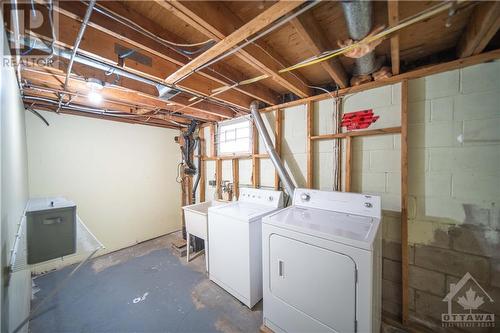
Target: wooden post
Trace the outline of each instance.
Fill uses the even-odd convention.
[[[390,38],[391,56],[392,71],[393,75],[398,75],[400,71],[400,62],[399,39],[399,34],[395,34]],[[387,1],[388,11],[388,22],[390,27],[397,25],[399,22],[399,1]]]
[[[314,188],[313,179],[314,157],[314,146],[313,148],[314,143],[311,138],[314,134],[314,103],[310,100],[307,104],[307,111],[306,109],[307,115],[307,171],[306,184],[307,188]]]
[[[255,189],[259,187],[260,179],[260,161],[257,155],[259,154],[259,138],[257,129],[255,125],[253,125],[253,135],[252,156],[252,185]]]
[[[277,111],[276,109],[275,120],[275,148],[278,155],[281,159],[282,134],[283,109],[278,109]],[[274,186],[275,190],[279,190],[280,186],[280,179],[278,174],[275,170],[275,175]]]
[[[409,310],[409,268],[408,245],[408,122],[408,81],[404,80],[401,84],[401,224],[402,268],[402,322],[405,326],[408,322]]]
[[[345,175],[345,192],[350,192],[351,190],[352,173],[351,175],[352,168],[352,137],[347,135],[346,140],[346,159],[345,166],[346,170]]]
[[[233,159],[232,162],[233,183],[233,194],[237,199],[239,196],[239,159]]]

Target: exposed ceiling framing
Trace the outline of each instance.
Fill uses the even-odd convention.
[[[299,98],[310,98],[319,92],[312,87],[349,89],[354,60],[341,56],[290,72],[279,72],[284,68],[326,51],[338,48],[337,42],[349,38],[342,9],[339,3],[330,1],[321,2],[242,48],[238,46],[312,3],[302,1],[156,1],[98,1],[78,49],[78,54],[90,57],[178,90],[178,94],[168,100],[159,97],[157,89],[152,85],[81,64],[75,63],[68,86],[63,87],[68,60],[55,57],[53,66],[26,66],[21,70],[26,106],[56,111],[53,101],[63,100],[61,112],[79,114],[78,108],[95,110],[86,98],[89,90],[86,80],[94,78],[106,83],[103,90],[102,113],[88,113],[83,115],[176,128],[187,125],[192,119],[213,122],[248,113],[250,101],[258,100],[270,107]],[[375,49],[376,56],[382,56],[394,75],[403,74],[412,68],[468,57],[492,50],[498,45],[500,21],[500,2],[465,1],[454,8],[408,27],[391,35]],[[58,24],[56,46],[71,51],[88,4],[80,1],[59,1],[54,9]],[[435,5],[435,1],[373,2],[373,25],[395,26],[407,18]],[[48,43],[51,39],[50,30],[31,32]],[[239,48],[236,52],[207,66],[234,48]],[[46,6],[41,1],[36,6]]]

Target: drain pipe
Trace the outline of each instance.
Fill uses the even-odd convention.
[[[192,196],[192,204],[196,204],[196,194],[199,184],[201,177],[201,166],[202,160],[201,156],[202,152],[201,148],[201,141],[199,137],[195,141],[197,145],[197,174],[193,185]],[[202,130],[201,127],[200,130]]]
[[[259,101],[253,101],[250,106],[250,110],[255,124],[259,134],[262,139],[263,139],[266,150],[272,162],[275,167],[278,174],[285,187],[286,191],[290,198],[293,197],[294,191],[296,187],[287,171],[284,166],[274,147],[271,139],[267,130],[265,126],[261,115],[259,111]]]
[[[372,4],[371,0],[352,0],[350,1],[343,1],[341,2],[350,38],[356,41],[359,41],[366,37],[370,32],[372,28]],[[374,50],[359,58],[355,59],[356,64],[353,73],[354,76],[365,75],[371,74],[379,69],[382,63],[376,61]]]

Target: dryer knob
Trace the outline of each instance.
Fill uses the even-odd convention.
[[[269,199],[267,200],[272,202],[274,199],[274,197],[273,196],[269,196],[268,198]]]
[[[301,200],[304,201],[309,201],[310,199],[310,195],[307,193],[302,193],[301,196]]]
[[[373,205],[369,202],[366,202],[364,203],[365,207],[370,208],[372,208]]]

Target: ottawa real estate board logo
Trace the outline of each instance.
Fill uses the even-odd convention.
[[[489,303],[495,302],[468,271],[456,284],[450,284],[450,290],[443,300],[443,302],[447,302],[448,306],[448,312],[442,314],[442,327],[460,327],[464,328],[485,327],[495,327],[495,315],[490,313],[485,312],[479,308]]]

